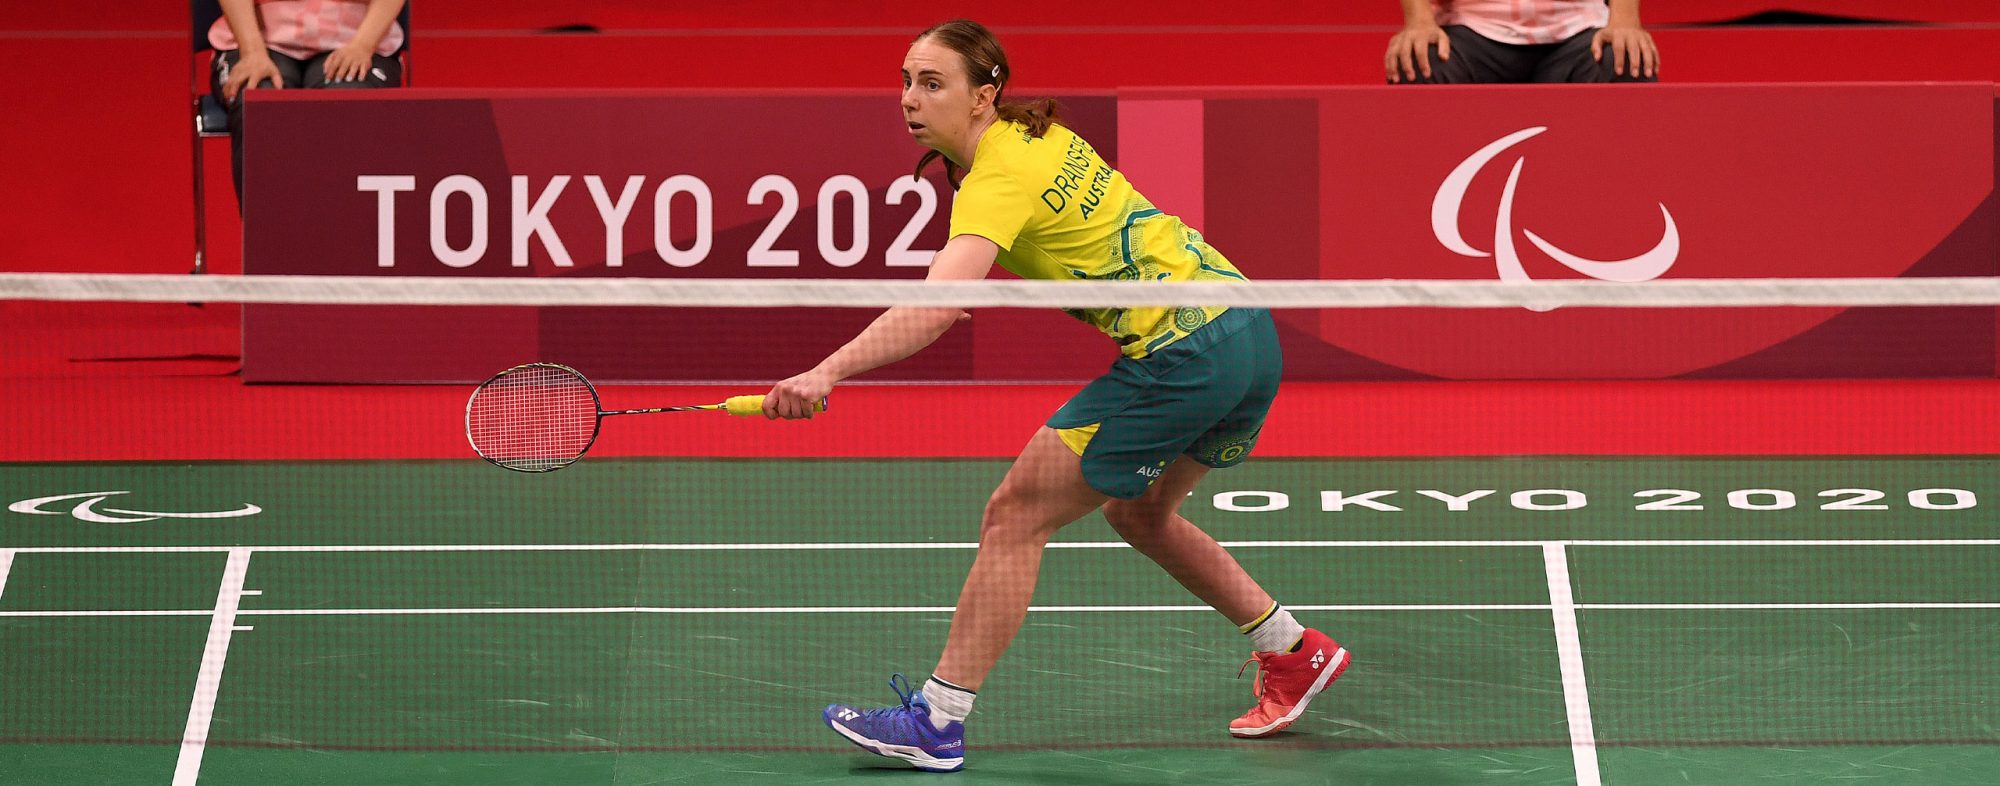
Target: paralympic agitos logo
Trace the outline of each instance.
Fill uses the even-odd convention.
[[[255,515],[263,511],[258,506],[246,503],[236,510],[203,512],[171,512],[142,510],[114,507],[99,507],[110,497],[132,493],[131,491],[100,491],[51,496],[18,501],[7,506],[10,512],[38,515],[69,515],[79,520],[98,523],[140,523],[166,519],[212,519],[241,517]],[[46,504],[82,499],[66,511],[43,509]]]
[[[1548,127],[1531,127],[1508,135],[1485,146],[1461,162],[1446,178],[1434,196],[1431,214],[1432,229],[1438,241],[1449,250],[1467,257],[1494,257],[1499,280],[1513,282],[1532,282],[1522,264],[1513,239],[1513,204],[1526,156],[1517,158],[1509,174],[1497,209],[1492,252],[1482,251],[1469,244],[1460,233],[1458,223],[1461,207],[1472,180],[1491,160],[1514,145],[1545,132]],[[1623,260],[1593,260],[1580,257],[1554,245],[1525,227],[1521,233],[1536,247],[1562,265],[1597,280],[1633,283],[1659,278],[1676,262],[1680,248],[1678,229],[1666,205],[1659,205],[1665,227],[1661,238],[1651,250]],[[1548,310],[1547,306],[1529,306],[1536,310]]]

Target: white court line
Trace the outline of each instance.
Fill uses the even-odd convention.
[[[953,613],[955,606],[779,606],[757,607],[663,607],[639,606],[568,607],[540,607],[280,609],[242,609],[234,611],[235,616],[349,616],[642,613],[647,614],[857,614],[880,613]],[[1548,604],[1335,604],[1331,605],[1295,605],[1286,608],[1303,611],[1548,611]],[[84,610],[0,611],[0,617],[119,617],[206,616],[216,612],[204,609],[180,609],[172,610],[130,610],[108,611]],[[1042,613],[1141,612],[1210,612],[1212,608],[1205,605],[1095,605],[1087,606],[1031,606],[1028,611]]]
[[[780,606],[758,607],[663,607],[639,606],[570,607],[538,607],[239,609],[236,616],[361,616],[539,614],[829,614],[910,613],[953,613],[954,606]],[[2000,602],[1859,602],[1855,603],[1679,603],[1657,604],[1571,603],[1573,610],[1844,610],[1895,609],[2000,610]],[[1553,604],[1326,604],[1287,606],[1298,611],[1359,612],[1400,611],[1553,611]],[[80,610],[0,611],[0,617],[132,617],[209,616],[215,611],[207,609],[178,609],[170,610]],[[1028,610],[1039,613],[1144,612],[1208,612],[1212,608],[1201,605],[1110,605],[1102,606],[1033,606]]]
[[[0,611],[0,618],[19,617],[148,617],[171,616],[210,616],[215,613],[213,609],[178,609],[174,610],[62,610]]]
[[[530,552],[607,551],[827,551],[874,550],[976,550],[977,542],[852,542],[794,543],[629,543],[607,544],[476,544],[291,545],[250,546],[253,551],[281,553]],[[1638,540],[1564,540],[1568,546],[1605,547],[1892,546],[2000,546],[2000,539],[1850,539],[1842,540],[1796,539],[1785,540],[1715,539],[1692,540],[1642,539]],[[1542,540],[1247,540],[1219,542],[1226,548],[1358,548],[1481,547],[1510,548],[1542,547],[1550,541]],[[222,553],[238,548],[233,546],[107,546],[103,547],[20,547],[12,550],[22,553]],[[1093,542],[1055,542],[1046,545],[1052,549],[1122,549],[1130,546],[1117,540]]]
[[[10,549],[0,549],[0,597],[4,597],[5,590],[15,552]]]
[[[297,610],[257,609],[242,611],[245,615],[268,616],[340,616],[458,614],[584,614],[617,613],[674,614],[850,614],[885,613],[953,613],[955,606],[802,606],[780,607],[667,607],[626,606],[622,607],[539,607],[446,609],[438,608],[303,609]],[[1381,605],[1297,605],[1286,608],[1303,611],[1495,611],[1547,610],[1546,604],[1385,604]],[[1040,613],[1145,612],[1212,612],[1213,608],[1205,605],[1094,605],[1090,606],[1031,606],[1027,611]]]
[[[953,613],[955,606],[780,606],[758,607],[658,607],[645,606],[549,607],[242,609],[235,612],[237,616],[357,616],[545,614],[803,614],[934,613]],[[1341,604],[1337,605],[1295,605],[1286,608],[1303,611],[1537,611],[1550,609],[1547,604]],[[130,617],[207,616],[215,612],[205,609],[177,609],[173,610],[130,610],[108,611],[86,610],[0,611],[0,618],[19,617]],[[1030,606],[1030,612],[1053,613],[1125,612],[1210,612],[1213,608],[1203,605],[1107,605],[1099,606]]]
[[[1542,546],[1558,650],[1562,683],[1577,784],[1581,786],[1601,786],[1587,686],[1574,601],[1565,548],[1562,543],[1549,543]]]
[[[1637,604],[1577,604],[1576,608],[1590,610],[1807,610],[1830,609],[2000,609],[2000,602],[1859,602],[1855,603],[1775,603]]]
[[[174,786],[194,786],[198,778],[229,645],[233,633],[251,549],[238,548],[229,550],[217,598],[172,782]]]

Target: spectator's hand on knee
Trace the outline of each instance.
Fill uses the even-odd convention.
[[[232,103],[239,98],[241,91],[247,87],[256,87],[269,80],[275,88],[284,88],[283,76],[271,59],[268,53],[262,51],[252,52],[244,51],[239,60],[229,72],[228,79],[221,85],[224,99]]]
[[[323,65],[326,81],[330,83],[362,80],[372,62],[372,51],[358,47],[352,42],[328,53]]]
[[[1592,57],[1601,63],[1607,53],[1613,58],[1614,73],[1626,76],[1656,78],[1660,60],[1657,48],[1650,34],[1642,27],[1635,23],[1621,23],[1615,20],[1611,24],[1598,31],[1592,41]]]
[[[1415,81],[1420,73],[1426,80],[1432,76],[1428,53],[1429,47],[1434,44],[1438,47],[1439,59],[1450,60],[1450,40],[1442,28],[1433,23],[1408,25],[1392,38],[1385,56],[1385,67],[1388,81],[1393,84],[1408,81]]]

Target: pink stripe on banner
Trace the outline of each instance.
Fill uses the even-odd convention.
[[[1176,100],[1127,100],[1118,101],[1118,167],[1130,183],[1163,211],[1180,217],[1186,224],[1200,231],[1204,225],[1204,170],[1203,101],[1198,99]]]

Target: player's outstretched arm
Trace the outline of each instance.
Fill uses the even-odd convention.
[[[957,321],[970,317],[958,308],[896,306],[887,310],[857,336],[807,372],[779,382],[766,397],[764,406],[767,417],[799,418],[811,416],[813,403],[825,398],[836,382],[900,360],[930,345]],[[961,235],[950,240],[934,257],[926,280],[976,280],[985,278],[997,258],[998,246],[989,239],[975,235]]]

